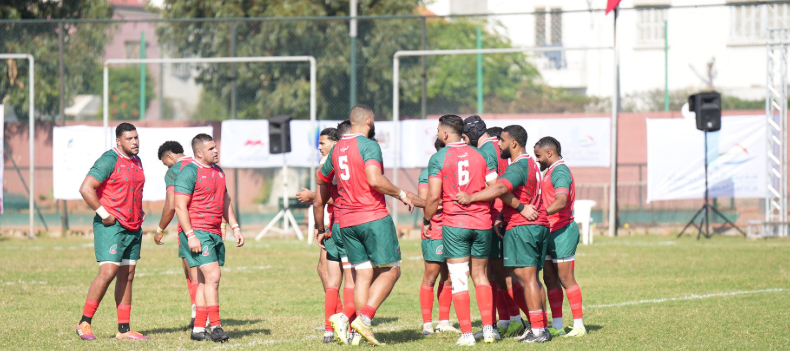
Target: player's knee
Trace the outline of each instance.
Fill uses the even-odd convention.
[[[468,291],[468,279],[467,272],[469,272],[469,268],[468,263],[460,263],[452,264],[448,263],[448,268],[453,289],[453,293]]]

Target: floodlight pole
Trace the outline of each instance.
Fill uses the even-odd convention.
[[[35,81],[35,62],[34,57],[30,54],[0,54],[0,59],[25,59],[29,61],[29,114],[29,189],[29,238],[34,239],[34,200],[34,174],[35,156],[34,152],[35,138],[35,115],[34,111]]]
[[[569,48],[545,47],[539,48],[506,48],[472,49],[446,50],[406,50],[398,51],[394,54],[393,61],[393,120],[394,124],[393,135],[393,149],[397,151],[400,143],[399,134],[399,64],[400,57],[423,56],[458,55],[487,54],[525,53],[530,52],[545,52],[562,50],[567,51],[594,50],[610,50],[615,51],[613,47],[573,47]],[[613,128],[614,132],[611,138],[616,139],[617,99],[616,94],[613,93],[612,101],[613,105],[612,116]],[[400,155],[396,153],[394,158],[393,175],[392,180],[397,186],[400,161],[399,159]],[[391,215],[395,224],[398,224],[397,205],[398,199],[393,198],[393,211]],[[616,173],[616,143],[612,143],[612,170]],[[609,212],[614,212],[611,208]]]
[[[206,58],[161,58],[139,59],[109,59],[104,62],[103,71],[103,120],[105,144],[106,149],[110,147],[109,120],[109,104],[108,69],[110,65],[119,64],[174,63],[241,63],[258,62],[263,63],[286,62],[308,62],[310,66],[310,133],[314,133],[316,129],[316,59],[312,56],[259,56],[257,57],[228,57]],[[317,162],[316,157],[315,150],[311,151],[310,170],[310,189],[315,192],[315,171]],[[31,138],[31,158],[33,144]],[[32,230],[32,213],[31,215],[31,232]],[[32,189],[32,176],[31,178],[31,191]],[[32,173],[32,162],[31,164],[31,175]],[[32,106],[32,96],[31,98],[31,108]]]

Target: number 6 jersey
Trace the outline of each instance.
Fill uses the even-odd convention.
[[[461,191],[469,194],[473,194],[482,190],[486,187],[486,175],[488,171],[486,161],[476,148],[469,146],[462,142],[449,143],[449,144],[431,157],[428,168],[429,178],[440,178],[442,182],[442,192],[441,203],[443,207],[443,225],[450,227],[483,230],[491,229],[492,220],[490,214],[490,207],[489,202],[475,202],[468,205],[461,205],[456,202],[456,195]]]
[[[337,179],[337,189],[340,200],[335,202],[335,211],[339,220],[339,227],[344,228],[379,220],[388,215],[384,195],[371,188],[366,177],[365,168],[369,166],[377,166],[383,174],[383,163],[381,149],[377,142],[366,137],[362,133],[344,135],[336,144],[330,152],[325,162],[318,173],[318,178],[327,183],[331,183],[334,175]]]

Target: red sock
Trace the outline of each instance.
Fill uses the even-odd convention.
[[[497,303],[497,307],[499,318],[499,320],[510,320],[510,312],[507,299],[507,291],[499,288],[498,292]]]
[[[478,306],[480,311],[482,324],[484,326],[488,326],[493,325],[492,304],[492,287],[489,285],[481,285],[476,287],[476,298]]]
[[[341,299],[339,289],[337,289],[337,301],[334,314],[342,312],[343,308],[343,304]]]
[[[355,319],[357,315],[354,300],[353,288],[344,288],[344,296],[343,294],[344,306],[343,313],[349,320],[350,323]]]
[[[523,287],[517,282],[513,282],[513,292],[514,294],[513,299],[524,314],[528,314],[529,311],[527,306],[525,293]]]
[[[439,290],[438,294],[439,306],[439,321],[449,321],[451,305],[453,300],[452,291],[452,284],[441,284]]]
[[[548,326],[548,320],[547,313],[544,309],[542,312],[542,317],[544,326]]]
[[[455,307],[456,315],[459,321],[460,326],[462,333],[472,333],[472,329],[470,307],[470,297],[468,291],[464,291],[452,294],[453,299],[453,303]]]
[[[491,285],[492,297],[492,318],[494,322],[495,324],[497,320],[497,312],[498,300],[499,292],[498,287],[495,283]],[[501,315],[500,318],[501,320]]]
[[[514,296],[514,292],[513,287],[509,288],[505,297],[506,298],[508,307],[509,313],[511,317],[520,316],[519,308],[515,301]]]
[[[556,287],[558,288],[551,289],[547,292],[550,308],[551,308],[552,318],[561,318],[562,316],[563,295],[563,291],[561,287]]]
[[[196,306],[196,313],[194,326],[197,327],[205,327],[207,319],[208,319],[208,314],[207,307],[205,306]]]
[[[540,310],[536,311],[532,311],[528,312],[529,319],[531,326],[531,328],[536,329],[541,329],[545,328],[545,325],[543,319],[543,312]]]
[[[117,314],[118,324],[126,324],[130,323],[131,305],[127,305],[121,304],[117,306]]]
[[[84,316],[92,318],[94,315],[100,303],[101,302],[89,299],[86,299],[83,311]]]
[[[423,320],[423,324],[432,322],[432,313],[434,298],[433,294],[434,290],[434,286],[428,286],[423,284],[421,286],[419,294],[421,310]]]
[[[335,310],[337,306],[338,293],[339,289],[333,288],[326,288],[325,293],[325,331],[333,331],[334,329],[329,321],[329,317],[333,315]]]
[[[221,324],[220,320],[220,316],[219,305],[215,305],[213,306],[207,306],[206,309],[208,316],[209,321],[211,326],[215,327]]]
[[[190,296],[191,304],[195,305],[195,300],[196,292],[198,287],[198,283],[197,280],[191,280],[187,279],[188,284],[188,288]]]
[[[374,318],[376,311],[376,309],[366,304],[360,312],[359,315],[363,315],[367,317],[367,318],[371,320]]]
[[[582,304],[582,294],[580,289],[578,285],[574,286],[566,289],[566,293],[571,308],[572,314],[574,319],[580,319],[583,317]]]

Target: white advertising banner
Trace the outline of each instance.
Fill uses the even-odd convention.
[[[95,161],[106,151],[104,145],[103,127],[93,126],[68,126],[66,127],[54,127],[53,134],[53,192],[55,199],[72,200],[80,200],[79,187]],[[137,128],[140,139],[140,152],[138,156],[141,158],[146,179],[143,196],[143,201],[160,201],[165,199],[165,191],[164,176],[167,169],[158,158],[157,152],[160,145],[167,141],[177,141],[183,146],[186,155],[192,156],[191,141],[196,134],[203,133],[213,135],[213,129],[210,125],[203,127],[155,128]],[[114,127],[107,131],[111,136],[114,141]]]
[[[488,127],[498,126],[503,127],[514,124],[522,125],[529,132],[528,144],[532,145],[543,136],[552,135],[562,143],[563,155],[567,163],[576,167],[610,167],[610,118],[606,117],[595,118],[551,119],[491,120],[487,121]],[[222,139],[220,163],[225,168],[265,168],[282,166],[283,155],[269,155],[268,134],[268,120],[225,120],[222,125]],[[438,120],[401,120],[399,153],[393,141],[394,123],[390,121],[375,122],[376,138],[381,146],[384,165],[388,168],[393,167],[395,155],[400,155],[400,168],[422,168],[427,166],[430,156],[435,153],[434,145]],[[320,131],[328,127],[334,127],[341,121],[327,120],[317,121],[316,130],[310,130],[310,120],[293,120],[290,125],[292,151],[284,156],[289,166],[298,167],[309,167],[314,162],[310,159],[314,152],[316,162],[321,158],[317,150],[317,142]],[[530,154],[533,148],[528,147]]]
[[[5,142],[4,141],[4,106],[0,103],[0,158],[4,159],[5,155],[4,146]],[[4,162],[0,162],[0,214],[2,214],[4,209],[3,202],[3,192],[4,184],[3,180],[4,168]]]
[[[647,201],[686,199],[699,199],[704,197],[705,185],[704,170],[705,156],[704,133],[696,129],[695,119],[647,119],[648,191]],[[733,116],[722,118],[722,130],[708,133],[708,177],[710,197],[760,198],[765,197],[766,187],[766,128],[764,116]]]
[[[487,127],[505,127],[509,125],[520,125],[526,129],[528,134],[527,151],[532,154],[532,146],[541,138],[545,136],[553,136],[561,143],[563,156],[567,163],[575,167],[610,167],[610,118],[606,117],[596,118],[542,119],[490,119],[486,121]],[[438,120],[406,120],[401,123],[401,168],[426,168],[430,158],[435,152],[434,144],[438,124]]]

